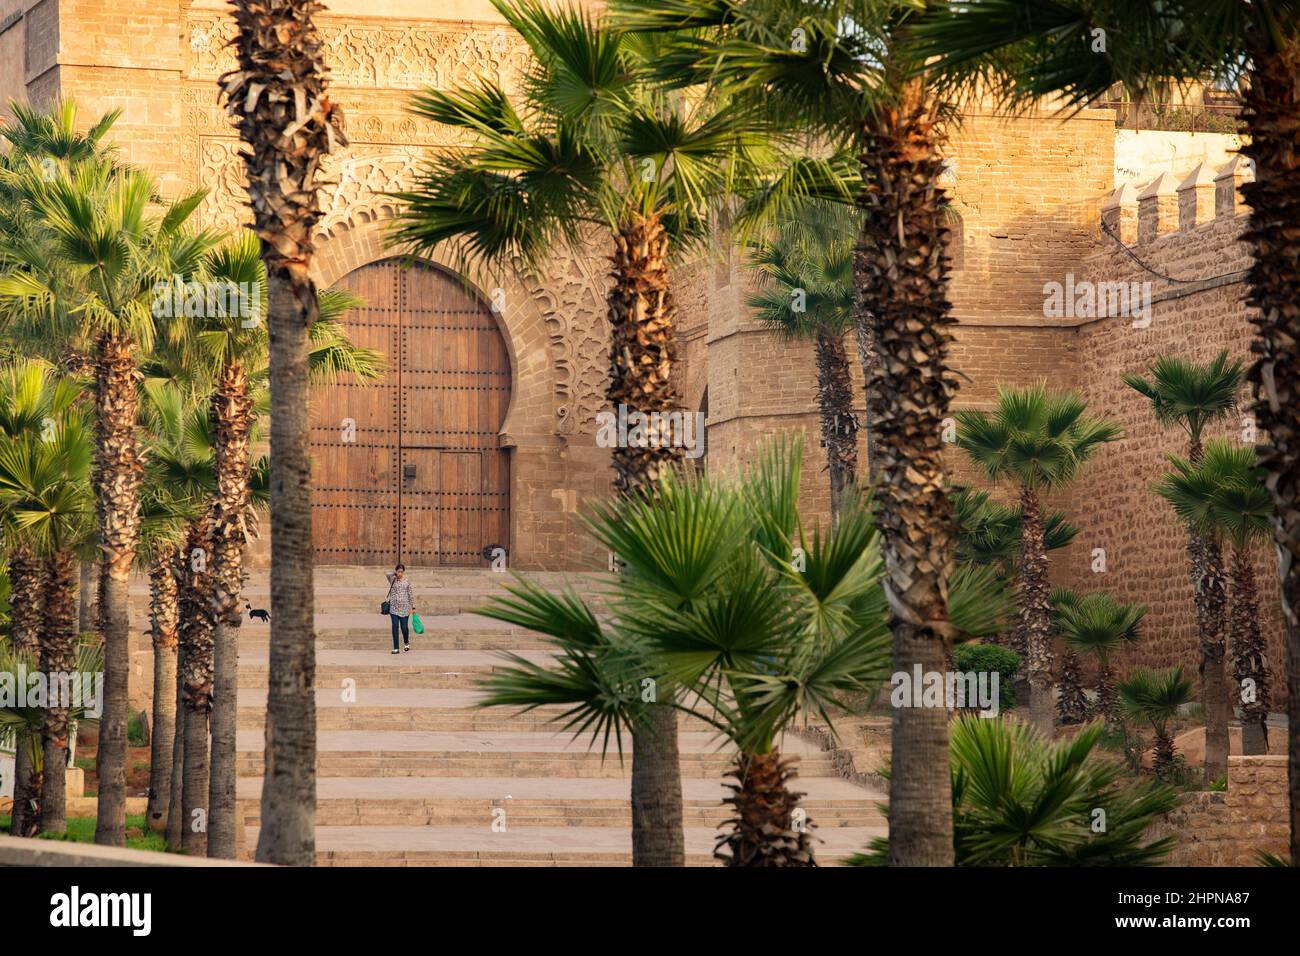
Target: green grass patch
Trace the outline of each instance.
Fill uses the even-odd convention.
[[[144,814],[127,816],[126,821],[127,829],[140,829],[144,834],[140,836],[128,836],[125,844],[127,848],[160,852],[167,852],[164,836],[147,830]],[[60,835],[42,834],[40,839],[61,840],[72,842],[93,843],[97,819],[93,817],[70,817],[67,822],[67,833]],[[10,824],[10,815],[0,815],[0,829],[7,834]]]

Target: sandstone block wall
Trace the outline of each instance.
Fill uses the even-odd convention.
[[[1071,548],[1069,584],[1081,590],[1111,590],[1119,599],[1149,604],[1144,641],[1119,659],[1120,668],[1136,664],[1164,667],[1181,664],[1193,675],[1197,668],[1196,633],[1185,533],[1169,507],[1151,488],[1168,468],[1166,454],[1186,455],[1186,434],[1176,428],[1162,428],[1155,420],[1148,401],[1123,383],[1124,373],[1143,373],[1161,355],[1172,354],[1207,363],[1223,348],[1249,366],[1251,329],[1243,274],[1251,259],[1241,236],[1247,219],[1237,190],[1249,171],[1236,159],[1221,170],[1197,169],[1163,196],[1155,192],[1139,201],[1130,190],[1120,190],[1105,211],[1106,222],[1147,266],[1179,282],[1151,275],[1107,236],[1099,253],[1080,265],[1079,278],[1097,282],[1149,282],[1153,302],[1149,327],[1135,327],[1132,316],[1099,318],[1079,326],[1071,352],[1077,371],[1077,386],[1093,411],[1121,424],[1125,438],[1103,447],[1072,490],[1068,510],[1082,531]],[[1258,545],[1253,552],[1274,680],[1280,679],[1283,652],[1276,565],[1272,545]],[[1240,410],[1210,430],[1208,436],[1248,443],[1264,438],[1251,435],[1249,387],[1242,387]],[[1106,573],[1091,574],[1088,557],[1093,547],[1106,549]]]
[[[1288,839],[1286,758],[1282,756],[1234,756],[1229,758],[1228,790],[1220,792],[1201,791],[1184,794],[1177,808],[1153,825],[1147,835],[1156,837],[1173,836],[1179,841],[1167,861],[1170,866],[1258,866],[1258,851],[1286,856]]]

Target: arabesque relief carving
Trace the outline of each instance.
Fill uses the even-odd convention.
[[[527,64],[527,46],[503,28],[476,28],[456,23],[321,19],[335,99],[341,104],[350,147],[326,159],[323,172],[335,183],[323,198],[323,215],[316,235],[324,242],[352,227],[393,217],[397,207],[389,194],[411,188],[427,151],[457,144],[462,134],[415,117],[408,110],[410,89],[448,87],[483,75],[509,89],[515,86]],[[541,277],[529,275],[524,283],[547,328],[553,376],[555,435],[594,434],[596,413],[603,407],[608,352],[603,256],[595,247],[588,257],[558,252]],[[205,227],[230,230],[247,221],[240,143],[218,98],[216,77],[236,65],[228,43],[234,32],[231,19],[207,13],[186,19],[187,81],[183,88],[184,135],[182,146],[193,185],[210,191],[197,217]]]

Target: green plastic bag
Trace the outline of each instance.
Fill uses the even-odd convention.
[[[418,614],[413,612],[412,617],[412,627],[416,634],[423,634],[425,629],[423,624]]]

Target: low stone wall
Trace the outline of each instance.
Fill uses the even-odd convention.
[[[69,842],[0,836],[0,867],[121,867],[125,866],[166,867],[232,867],[265,865],[238,861],[194,858],[183,855],[105,846],[87,843]]]
[[[1172,835],[1179,841],[1167,862],[1172,866],[1259,866],[1256,852],[1263,851],[1286,856],[1288,839],[1286,756],[1234,756],[1229,758],[1228,790],[1218,792],[1193,792],[1183,796],[1178,807],[1153,826],[1151,834],[1158,837]]]

